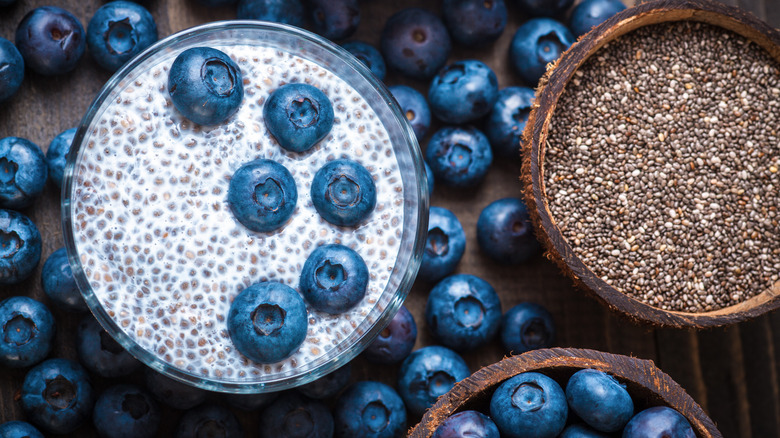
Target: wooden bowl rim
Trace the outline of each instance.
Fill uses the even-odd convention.
[[[626,33],[647,25],[684,20],[709,23],[737,33],[761,46],[780,63],[780,32],[749,13],[737,8],[706,0],[655,0],[620,12],[582,37],[551,67],[540,81],[532,111],[525,129],[522,148],[523,160],[522,172],[523,192],[539,239],[548,250],[546,256],[554,261],[579,286],[606,304],[610,309],[634,320],[658,326],[699,328],[723,326],[747,320],[780,308],[780,282],[776,282],[765,291],[738,304],[713,311],[697,313],[663,310],[626,295],[607,283],[587,267],[575,253],[560,231],[550,211],[545,192],[545,182],[539,171],[543,168],[544,146],[551,118],[554,114],[558,100],[569,81],[582,63],[607,43]]]
[[[408,438],[429,438],[440,424],[448,417],[456,412],[475,395],[490,391],[504,381],[520,373],[532,371],[541,371],[559,368],[591,368],[601,370],[619,378],[638,384],[651,391],[669,406],[678,410],[690,423],[699,438],[722,438],[722,435],[713,422],[691,396],[676,382],[668,375],[654,365],[653,361],[588,349],[564,348],[552,348],[535,350],[506,358],[498,362],[482,368],[467,378],[459,382],[447,393],[439,398],[432,408],[427,410],[422,419],[409,433]]]

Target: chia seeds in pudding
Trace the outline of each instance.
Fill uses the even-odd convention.
[[[756,296],[778,282],[780,267],[779,215],[780,185],[780,66],[762,48],[741,36],[718,27],[694,22],[677,22],[640,28],[615,40],[590,57],[575,74],[560,99],[550,126],[544,157],[546,194],[552,215],[577,256],[604,281],[633,298],[665,310],[704,312],[731,306]]]
[[[268,380],[295,372],[330,353],[348,348],[344,340],[360,334],[389,303],[398,285],[388,284],[401,248],[404,216],[404,197],[401,173],[387,130],[367,101],[348,83],[317,64],[287,52],[258,46],[218,45],[213,46],[227,53],[240,66],[244,80],[245,98],[238,113],[222,125],[207,127],[192,124],[174,109],[166,89],[168,68],[180,51],[169,52],[160,62],[119,85],[119,95],[104,102],[88,131],[74,173],[72,192],[73,217],[72,226],[76,250],[95,297],[121,330],[152,355],[185,372],[222,381]],[[276,364],[258,364],[247,359],[234,348],[228,333],[226,319],[232,299],[245,287],[263,280],[278,281],[297,289],[300,272],[309,254],[320,245],[339,242],[359,252],[369,268],[370,276],[365,298],[357,306],[337,316],[309,310],[309,326],[306,340],[292,356]],[[226,202],[230,175],[243,164],[260,157],[275,160],[286,166],[296,180],[299,201],[290,221],[282,229],[269,233],[254,233],[235,220]],[[266,97],[281,84],[304,81],[321,89],[333,102],[335,122],[330,134],[310,151],[301,154],[284,151],[270,135],[263,122],[262,109]],[[312,177],[326,162],[339,158],[355,159],[371,173],[377,188],[377,205],[366,221],[357,227],[334,227],[317,214],[309,194]]]

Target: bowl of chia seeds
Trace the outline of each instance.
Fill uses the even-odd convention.
[[[780,92],[780,32],[741,10],[705,0],[649,2],[621,12],[587,34],[565,54],[541,81],[534,110],[525,132],[523,175],[525,195],[541,238],[552,257],[575,282],[614,309],[636,320],[664,326],[697,328],[730,324],[749,319],[780,307]]]

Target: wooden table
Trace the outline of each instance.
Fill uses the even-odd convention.
[[[557,345],[595,349],[650,359],[682,385],[707,411],[726,437],[776,437],[780,435],[780,314],[769,315],[730,328],[696,332],[664,329],[658,330],[635,325],[610,312],[575,288],[549,261],[541,257],[518,267],[497,267],[478,250],[475,234],[476,220],[481,209],[494,200],[519,194],[519,163],[497,159],[484,183],[473,191],[450,190],[438,184],[431,204],[453,209],[465,227],[468,239],[466,253],[458,268],[458,272],[475,274],[488,280],[499,293],[505,310],[522,301],[533,301],[543,304],[553,313],[558,327]],[[45,149],[56,134],[76,125],[102,85],[110,77],[86,54],[73,73],[57,77],[44,77],[27,72],[22,88],[10,102],[0,104],[0,137],[17,136],[28,138]],[[47,302],[40,285],[40,270],[46,257],[63,244],[60,221],[59,191],[50,183],[41,198],[24,211],[40,228],[43,238],[43,258],[34,275],[20,285],[0,288],[0,298],[16,295],[27,295]],[[156,20],[161,37],[204,22],[235,18],[234,8],[208,9],[197,5],[191,0],[154,0],[150,8]],[[501,87],[522,84],[508,64],[507,50],[514,31],[524,19],[511,0],[507,0],[510,12],[509,25],[499,41],[489,48],[474,50],[456,49],[450,59],[478,58],[488,63],[497,73]],[[441,2],[436,0],[396,0],[389,2],[375,0],[362,2],[362,20],[356,38],[378,45],[380,32],[388,15],[405,7],[422,6],[438,11]],[[19,0],[15,6],[0,10],[0,35],[13,41],[15,28],[23,15],[34,7],[55,3],[73,12],[85,25],[102,2],[97,0]],[[3,421],[24,418],[17,398],[25,371],[8,369],[0,373],[0,409]],[[75,331],[79,318],[52,307],[59,326],[53,356],[75,359]],[[406,304],[415,315],[420,331],[417,348],[434,342],[425,327],[423,315],[429,285],[416,284]],[[773,0],[726,0],[729,4],[742,6],[775,26],[780,26],[780,10]],[[353,379],[379,379],[394,386],[397,368],[370,366],[358,358],[353,365]],[[472,371],[501,359],[504,353],[496,342],[466,356]],[[170,436],[180,415],[178,411],[166,410],[160,436]],[[257,434],[257,415],[246,414],[240,417],[249,437]],[[404,83],[423,91],[428,85],[389,75],[386,84]],[[76,432],[72,436],[95,436],[89,425]],[[116,382],[97,378],[94,385],[99,389]],[[140,383],[141,374],[135,374],[124,380]]]

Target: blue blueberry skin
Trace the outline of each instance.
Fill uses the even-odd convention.
[[[545,73],[547,64],[556,60],[574,43],[574,37],[565,25],[555,20],[548,18],[536,18],[527,21],[517,29],[510,46],[510,60],[515,69],[526,83],[534,86]]]
[[[358,0],[309,0],[308,6],[310,11],[312,27],[316,33],[330,40],[340,40],[350,36],[354,33],[358,26],[360,21],[360,8]]]
[[[426,321],[429,329],[436,339],[443,345],[458,351],[466,351],[474,349],[485,344],[495,336],[499,329],[501,318],[501,305],[498,295],[492,286],[481,278],[468,274],[457,274],[444,279],[435,286],[429,294],[426,306]]]
[[[435,183],[435,181],[432,170],[428,164],[427,162],[423,162],[426,174],[427,186],[428,194],[429,198],[432,197],[434,189]]]
[[[480,214],[477,224],[477,240],[482,251],[496,262],[507,265],[518,264],[528,260],[540,252],[541,247],[534,235],[533,228],[528,210],[524,202],[517,198],[504,198],[493,202],[484,208]]]
[[[27,139],[16,137],[5,137],[0,140],[0,208],[20,209],[31,205],[34,199],[40,195],[45,185],[48,174],[48,170],[45,157],[39,146]]]
[[[147,392],[136,386],[125,384],[119,384],[106,389],[98,398],[95,404],[92,417],[94,426],[100,436],[116,438],[150,438],[155,436],[161,419],[161,413],[159,405]]]
[[[269,159],[258,159],[243,165],[235,171],[229,183],[228,196],[228,204],[235,218],[248,229],[258,232],[268,232],[278,229],[286,223],[294,212],[298,196],[296,184],[292,175],[283,165]]]
[[[526,87],[507,87],[499,91],[498,97],[485,123],[485,133],[488,138],[495,155],[506,158],[519,159],[523,132],[530,115],[535,94],[533,89]]]
[[[628,423],[624,429],[622,434],[622,438],[695,438],[696,435],[687,419],[674,409],[661,406],[646,409],[635,415]]]
[[[73,70],[86,49],[86,41],[84,29],[79,20],[71,13],[61,8],[54,6],[44,6],[32,10],[24,16],[17,28],[15,36],[15,44],[24,59],[25,65],[32,70],[42,75],[59,75],[67,73]]]
[[[209,437],[232,438],[244,438],[244,431],[235,415],[228,409],[218,405],[204,404],[187,411],[182,415],[177,428],[175,438]]]
[[[230,307],[228,318],[228,328],[231,339],[239,351],[248,358],[259,363],[275,363],[291,355],[300,345],[306,337],[308,322],[307,310],[303,298],[293,289],[281,283],[275,282],[259,282],[245,289],[236,297]]]
[[[595,429],[604,432],[616,432],[621,430],[631,418],[634,412],[633,402],[626,388],[611,376],[601,371],[592,369],[583,369],[573,374],[566,385],[565,392],[569,408],[575,413],[586,423]]]
[[[41,236],[36,226],[27,216],[12,210],[0,209],[0,284],[17,284],[30,276],[40,261],[42,246]]]
[[[13,368],[19,368],[33,365],[44,359],[51,351],[56,330],[54,317],[45,305],[31,298],[24,296],[13,296],[0,302],[0,364]]]
[[[510,438],[555,438],[564,429],[568,412],[565,394],[558,383],[545,375],[533,372],[526,372],[515,376],[502,383],[492,396],[490,403],[490,416],[498,427],[503,437]]]
[[[540,16],[551,17],[559,15],[566,11],[574,2],[574,0],[516,0],[518,5],[527,13],[533,16]]]
[[[442,7],[443,18],[453,40],[465,46],[472,47],[484,46],[493,42],[500,36],[506,27],[508,14],[504,0],[444,0]]]
[[[113,72],[117,70],[131,58],[157,41],[158,37],[157,27],[153,17],[147,9],[137,3],[126,1],[112,1],[99,8],[88,23],[86,39],[88,48],[93,59],[104,69]]]
[[[493,421],[487,416],[479,412],[471,410],[467,410],[453,415],[448,418],[436,429],[431,438],[466,438],[470,437],[491,438],[500,438],[499,430]]]
[[[389,67],[406,76],[417,79],[431,79],[446,62],[451,50],[451,42],[449,34],[442,20],[436,15],[426,10],[415,8],[409,8],[400,11],[388,19],[381,35],[380,48]]]
[[[509,309],[502,318],[501,323],[500,335],[502,343],[506,351],[511,354],[520,354],[535,349],[551,347],[554,343],[556,331],[552,316],[549,311],[539,304],[528,302],[523,302]]]
[[[102,327],[90,313],[80,321],[77,334],[77,350],[81,363],[91,372],[103,377],[119,377],[128,375],[140,367],[141,363],[120,346]]]
[[[418,141],[422,140],[429,129],[431,124],[431,111],[425,96],[413,88],[403,85],[389,86],[389,90],[397,101],[402,111],[411,125]]]
[[[399,310],[387,326],[364,351],[365,358],[371,362],[385,364],[394,364],[399,362],[406,358],[411,352],[416,341],[418,329],[413,316],[403,304]]]
[[[330,411],[322,402],[310,399],[295,392],[284,392],[260,414],[260,436],[264,438],[295,438],[299,437],[316,438],[333,438],[334,424],[333,416]]]
[[[239,0],[237,8],[237,18],[242,19],[259,20],[275,22],[287,24],[299,27],[303,27],[305,23],[305,14],[303,4],[301,0]]]
[[[71,312],[83,312],[89,310],[76,284],[68,259],[67,252],[63,246],[51,254],[43,265],[41,277],[43,289],[48,298],[54,302],[57,306]]]
[[[345,246],[338,244],[322,245],[314,250],[307,259],[301,271],[300,282],[300,291],[308,303],[316,310],[332,314],[342,313],[350,309],[362,300],[365,294],[368,282],[368,269],[362,257],[355,251]]]
[[[292,83],[281,86],[273,91],[263,106],[263,116],[268,130],[283,148],[292,152],[306,152],[326,136],[331,131],[334,121],[334,113],[331,101],[322,91],[311,85],[300,83]]]
[[[594,27],[600,24],[619,12],[627,8],[620,0],[584,0],[576,6],[570,15],[569,27],[575,36],[580,36],[588,32]]]
[[[17,92],[23,82],[24,76],[24,61],[22,56],[14,44],[4,38],[0,37],[0,65],[6,66],[0,72],[0,102],[7,100]]]
[[[369,70],[380,80],[384,80],[386,73],[386,64],[381,54],[378,49],[371,45],[362,41],[352,41],[341,44],[341,46],[349,52],[370,69]]]
[[[4,423],[0,424],[0,438],[45,438],[39,430],[29,423],[22,421],[9,421]]]
[[[572,424],[574,425],[567,426],[559,436],[558,438],[610,438],[606,434],[597,431],[586,425],[582,424]]]
[[[316,210],[327,222],[339,226],[356,226],[370,215],[376,204],[376,189],[374,181],[370,173],[361,165],[354,161],[346,159],[338,159],[328,163],[318,170],[313,179],[311,186],[311,198]]]
[[[337,395],[349,383],[351,376],[351,363],[348,363],[334,371],[316,380],[304,385],[298,387],[298,391],[302,394],[312,399],[327,399]]]
[[[184,410],[189,410],[199,405],[204,402],[207,396],[207,392],[203,390],[169,378],[149,368],[145,368],[145,384],[147,389],[156,398],[160,401],[175,409]]]
[[[484,178],[493,160],[493,154],[487,137],[479,130],[470,126],[464,127],[445,127],[434,133],[429,142],[425,154],[425,160],[430,166],[436,179],[449,186],[459,188],[469,188],[477,186]]]
[[[453,272],[465,252],[466,240],[465,231],[455,214],[445,208],[434,206],[429,211],[428,231],[420,269],[418,273],[418,279],[430,282],[437,281]]]
[[[272,392],[270,393],[246,394],[224,394],[223,397],[226,402],[233,408],[247,412],[260,410],[271,404],[280,394],[276,392]]]
[[[451,124],[461,124],[475,120],[489,113],[498,98],[498,83],[495,73],[485,64],[477,60],[463,60],[452,63],[439,72],[433,79],[429,87],[428,98],[432,112],[438,119]]]
[[[48,148],[45,157],[48,170],[49,179],[55,183],[58,188],[61,188],[64,177],[64,169],[67,161],[67,157],[77,130],[75,127],[62,132],[53,139]]]
[[[87,421],[92,411],[94,400],[93,390],[87,372],[77,363],[66,359],[57,358],[47,360],[31,369],[25,376],[21,392],[21,405],[28,419],[36,426],[46,432],[57,434],[66,434],[74,431]]]
[[[425,410],[431,407],[439,397],[447,392],[457,383],[470,375],[469,369],[462,357],[450,349],[439,346],[428,346],[415,351],[405,359],[399,370],[397,387],[400,395],[410,412],[416,416],[421,416]]]
[[[343,437],[387,438],[395,438],[403,436],[406,428],[406,410],[402,399],[394,389],[384,383],[373,381],[361,381],[353,384],[339,397],[334,413],[336,430],[336,436]]]
[[[208,47],[195,47],[186,50],[177,56],[170,69],[167,86],[170,97],[176,109],[188,119],[200,125],[215,125],[225,121],[238,111],[244,95],[241,71],[235,62],[224,52]]]

